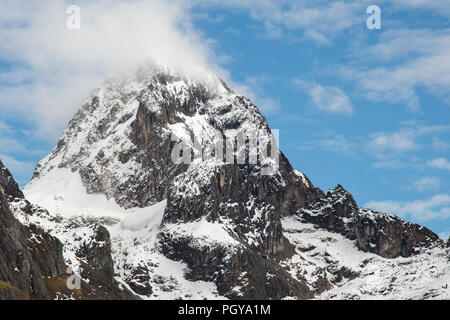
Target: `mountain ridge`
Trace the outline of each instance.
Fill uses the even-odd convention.
[[[110,235],[114,279],[142,298],[200,297],[242,299],[281,299],[286,298],[309,299],[343,286],[352,284],[364,271],[354,271],[364,264],[350,266],[344,260],[335,265],[325,249],[311,257],[308,253],[322,247],[316,244],[305,248],[301,243],[308,242],[301,233],[328,234],[322,241],[333,247],[334,243],[342,244],[356,256],[386,264],[384,259],[408,259],[416,263],[414,256],[434,251],[441,270],[437,277],[449,278],[448,265],[442,259],[443,242],[430,230],[389,215],[359,208],[351,195],[341,186],[327,193],[315,187],[304,174],[293,169],[287,158],[279,151],[279,162],[259,160],[251,164],[249,154],[243,164],[228,164],[215,158],[196,157],[195,139],[212,143],[217,136],[225,137],[241,131],[262,133],[258,137],[266,147],[273,147],[272,133],[265,118],[248,99],[235,93],[219,78],[210,77],[208,82],[190,78],[175,71],[163,69],[108,82],[101,88],[95,91],[74,117],[52,153],[38,164],[33,179],[24,190],[26,198],[50,210],[50,215],[58,216],[62,223],[50,222],[47,228],[63,239],[66,246],[66,263],[80,266],[79,247],[70,234],[94,225],[103,226]],[[179,141],[194,150],[192,163],[173,163],[171,156]],[[76,225],[69,233],[63,229],[76,220]],[[250,152],[250,140],[246,140],[242,150]],[[274,169],[270,175],[262,174],[267,167]],[[238,145],[234,151],[237,160],[240,150]],[[98,251],[94,256],[109,254]]]

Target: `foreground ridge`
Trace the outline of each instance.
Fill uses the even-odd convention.
[[[30,204],[24,197],[10,173],[0,161],[0,300],[6,300],[19,299],[23,300],[40,299],[137,299],[131,292],[119,288],[117,283],[91,261],[86,261],[79,269],[82,277],[89,278],[88,282],[80,280],[79,286],[71,290],[67,284],[74,275],[70,273],[63,256],[63,252],[66,253],[60,240],[43,229],[47,228],[39,222],[44,222],[48,225],[56,220],[45,210],[35,205]],[[84,248],[87,253],[93,253],[95,249],[94,246]],[[102,254],[101,259],[106,259]],[[63,245],[67,247],[67,243]]]

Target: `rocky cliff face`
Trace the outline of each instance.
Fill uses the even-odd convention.
[[[36,224],[25,222],[33,216],[43,215],[50,216],[48,212],[31,204],[26,200],[6,167],[0,161],[0,300],[21,299],[66,299],[70,298],[83,299],[136,299],[129,291],[119,289],[113,278],[113,269],[109,244],[109,233],[103,226],[95,226],[95,236],[92,242],[81,247],[79,253],[87,262],[83,262],[84,278],[92,280],[88,283],[80,279],[80,287],[72,290],[67,285],[67,281],[72,275],[67,273],[67,267],[63,254],[63,245],[60,240],[46,232]],[[25,223],[25,225],[15,218],[14,214]]]
[[[404,221],[394,216],[359,208],[351,195],[340,186],[326,194],[313,186],[307,177],[293,168],[281,152],[277,164],[260,158],[253,163],[248,154],[241,164],[226,164],[215,148],[213,157],[205,157],[205,149],[195,145],[195,141],[202,141],[203,145],[214,145],[217,137],[225,138],[238,132],[263,132],[258,143],[269,150],[273,145],[271,132],[265,119],[248,99],[233,92],[217,77],[209,75],[196,79],[166,68],[156,68],[109,81],[101,88],[96,90],[71,121],[66,131],[51,154],[40,162],[27,192],[43,204],[66,216],[71,193],[58,195],[57,173],[72,177],[70,181],[81,181],[83,197],[93,199],[99,195],[125,209],[144,211],[129,218],[133,223],[114,224],[122,217],[98,219],[112,213],[107,210],[79,208],[83,215],[96,216],[95,223],[107,228],[95,227],[84,218],[65,217],[63,224],[72,220],[73,230],[88,228],[92,238],[103,245],[86,245],[87,239],[73,242],[66,232],[58,232],[75,256],[72,260],[90,264],[111,278],[113,274],[136,293],[145,298],[164,296],[167,292],[176,291],[186,279],[192,282],[214,282],[218,295],[231,298],[281,299],[285,297],[308,298],[331,288],[344,279],[354,279],[358,275],[345,266],[330,271],[319,262],[304,266],[303,247],[289,239],[283,221],[290,218],[342,236],[364,252],[373,253],[386,258],[407,257],[420,253],[423,248],[444,246],[437,236],[427,229]],[[167,258],[184,263],[190,268],[181,278],[159,273]],[[180,142],[194,151],[188,155],[192,163],[178,163],[173,160],[174,151]],[[153,215],[145,214],[145,209],[163,202],[168,201],[162,211],[148,209]],[[244,140],[243,150],[249,154],[250,140]],[[237,160],[241,149],[233,148],[233,160]],[[312,269],[313,278],[302,271]],[[269,168],[272,174],[261,174]],[[157,223],[153,219],[155,215],[161,218]],[[101,261],[97,259],[99,255],[107,258]],[[47,189],[49,198],[42,194]],[[77,206],[76,200],[69,204]],[[222,149],[224,155],[228,147]]]
[[[11,175],[8,169],[0,162],[0,190],[7,199],[8,200],[12,200],[16,198],[24,198],[24,196],[18,185]]]
[[[62,253],[62,245],[60,241],[46,233],[43,232],[34,226],[26,227],[19,223],[14,217],[9,207],[9,200],[16,197],[23,198],[23,195],[7,169],[6,169],[0,161],[0,299],[48,299],[53,295],[48,284],[49,279],[56,279],[63,276],[66,270]]]
[[[375,253],[383,257],[390,258],[394,258],[400,256],[407,257],[413,255],[420,247],[429,247],[442,242],[438,236],[426,228],[403,220],[393,215],[359,208],[352,196],[341,185],[330,191],[322,198],[311,206],[302,209],[297,213],[307,222],[312,223],[326,230],[339,233],[352,240],[355,240],[358,248],[364,251]]]

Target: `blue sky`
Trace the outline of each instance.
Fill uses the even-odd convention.
[[[280,146],[295,168],[304,172],[315,185],[325,190],[341,184],[354,195],[359,205],[394,213],[408,220],[422,224],[445,237],[450,235],[450,9],[446,0],[384,1],[233,1],[204,1],[173,2],[174,10],[159,4],[146,14],[164,22],[144,29],[136,46],[140,46],[143,39],[152,39],[151,30],[164,32],[166,42],[154,42],[150,50],[165,52],[179,51],[182,63],[200,60],[212,65],[238,90],[248,94],[266,117],[271,127],[280,130]],[[72,55],[55,45],[62,33],[51,34],[45,27],[32,29],[26,25],[40,24],[41,19],[28,20],[27,14],[46,16],[34,7],[20,9],[12,2],[6,1],[10,15],[0,16],[0,40],[9,40],[10,48],[3,43],[0,58],[0,158],[8,165],[19,182],[24,185],[32,175],[34,165],[53,148],[68,119],[92,82],[85,80],[93,78],[87,71],[95,72],[99,79],[120,63],[137,57],[120,52],[120,59],[103,62],[105,53],[99,49],[90,55]],[[381,30],[369,30],[366,25],[368,4],[381,7]],[[56,24],[65,20],[67,1],[46,2],[46,12],[53,12]],[[82,1],[71,1],[79,5],[85,17],[96,18],[94,9]],[[135,30],[114,29],[116,41],[127,38],[127,33]],[[92,27],[82,37],[106,31]],[[133,12],[134,4],[115,1]],[[112,19],[120,26],[121,13]],[[30,39],[37,37],[44,40],[34,44]],[[33,52],[27,55],[22,52],[24,48]],[[120,50],[115,42],[110,48]],[[167,45],[176,42],[181,47]],[[51,36],[52,42],[45,42]]]

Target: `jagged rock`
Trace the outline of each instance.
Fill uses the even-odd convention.
[[[62,253],[62,245],[60,241],[35,227],[26,227],[20,224],[14,217],[9,207],[8,197],[23,196],[18,190],[17,185],[7,170],[0,161],[0,183],[1,187],[0,192],[0,299],[49,299],[52,294],[47,286],[46,281],[47,278],[57,278],[65,273],[65,265]]]
[[[67,285],[68,278],[72,275],[66,273],[68,269],[63,258],[63,244],[56,238],[33,224],[23,225],[15,217],[9,206],[19,207],[24,218],[34,215],[41,215],[50,216],[46,210],[32,205],[26,200],[8,170],[0,163],[0,300],[8,299],[67,299],[71,298],[80,299],[137,299],[130,291],[121,287],[113,278],[113,264],[111,256],[111,246],[108,231],[102,226],[97,225],[95,229],[95,238],[80,251],[87,254],[83,257],[88,262],[83,264],[83,275],[89,282],[81,281],[81,290],[70,290]]]
[[[255,167],[245,166],[230,165],[221,167],[212,176],[209,182],[203,185],[199,195],[192,196],[188,188],[183,192],[179,190],[190,184],[195,178],[188,173],[177,177],[171,186],[169,193],[168,203],[163,220],[163,224],[167,222],[176,222],[181,221],[185,222],[194,221],[205,217],[210,221],[229,220],[232,228],[231,232],[243,242],[249,242],[250,238],[259,238],[251,243],[252,250],[258,250],[263,254],[281,258],[292,255],[293,251],[288,241],[283,237],[280,219],[281,200],[277,198],[285,195],[283,186],[280,177],[270,176],[263,176],[255,172]]]
[[[133,291],[139,295],[146,296],[151,296],[153,292],[152,288],[150,284],[150,279],[149,272],[148,268],[142,266],[138,266],[132,270],[131,277],[125,279],[127,283]]]
[[[98,271],[88,264],[82,263],[81,268],[82,272],[81,273],[83,279],[89,279],[89,282],[82,282],[81,289],[82,294],[78,299],[85,300],[140,300],[135,295],[116,281],[111,279],[102,272]]]
[[[231,299],[280,299],[288,296],[303,299],[313,298],[313,294],[305,281],[300,282],[296,280],[279,265],[275,259],[247,249],[240,250],[231,254],[229,250],[220,246],[214,248],[193,246],[189,239],[174,240],[169,234],[162,233],[161,238],[163,252],[169,257],[175,260],[186,262],[190,270],[186,276],[193,281],[213,281],[216,285],[220,294]]]
[[[104,275],[108,279],[112,280],[114,276],[114,265],[111,254],[111,246],[110,235],[108,231],[104,226],[98,225],[91,226],[94,230],[93,237],[83,244],[76,253],[78,258],[86,262],[91,268]]]
[[[394,258],[400,256],[407,257],[415,253],[421,247],[428,247],[440,244],[439,237],[427,228],[405,221],[393,215],[373,211],[366,209],[360,209],[351,195],[340,185],[333,190],[328,192],[326,196],[313,205],[299,211],[305,221],[313,223],[327,230],[339,233],[347,237],[352,240],[356,240],[358,248],[365,251],[375,253],[387,258]]]
[[[24,198],[24,196],[18,185],[14,179],[13,178],[10,172],[0,161],[0,191],[10,199],[19,198]]]

